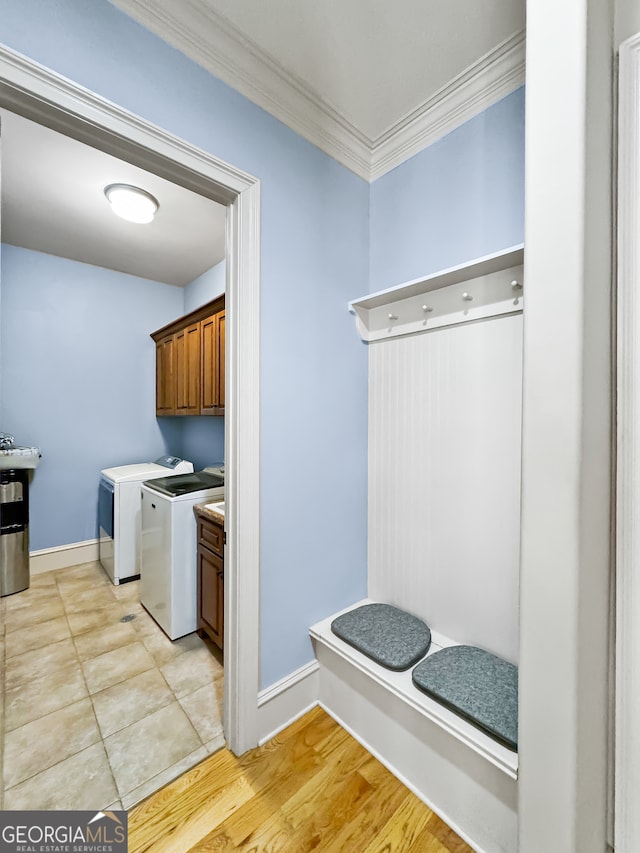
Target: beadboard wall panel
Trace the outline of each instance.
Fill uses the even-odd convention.
[[[478,645],[515,663],[518,659],[521,429],[522,395],[522,315],[515,315],[369,344],[369,597],[397,605],[425,619],[431,628],[453,641]]]

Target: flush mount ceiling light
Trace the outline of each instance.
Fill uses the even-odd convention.
[[[125,184],[112,184],[105,187],[104,193],[111,206],[114,213],[122,218],[132,222],[141,224],[150,223],[159,207],[159,203],[151,194],[140,188]]]

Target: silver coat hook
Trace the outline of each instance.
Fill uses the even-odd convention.
[[[428,313],[432,312],[434,310],[433,307],[425,305],[423,305],[422,308],[423,312]]]
[[[471,301],[473,300],[473,296],[471,296],[468,292],[464,292],[462,295],[462,299],[465,301]]]
[[[388,315],[388,319],[391,320],[396,320],[398,319],[397,315],[390,313]]]
[[[511,282],[511,287],[514,291],[517,290],[522,290],[523,286],[519,281],[515,280],[514,280],[512,281]]]

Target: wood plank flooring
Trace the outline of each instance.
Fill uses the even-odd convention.
[[[129,853],[220,853],[237,850],[246,853],[421,853],[472,853],[471,848],[320,708],[315,708],[271,741],[239,758],[224,748],[143,802],[129,814]]]

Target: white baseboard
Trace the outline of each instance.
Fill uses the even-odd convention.
[[[30,571],[31,575],[39,574],[98,560],[98,539],[94,539],[30,552]]]
[[[259,693],[258,700],[258,744],[262,745],[318,704],[319,686],[318,661],[314,660]]]

